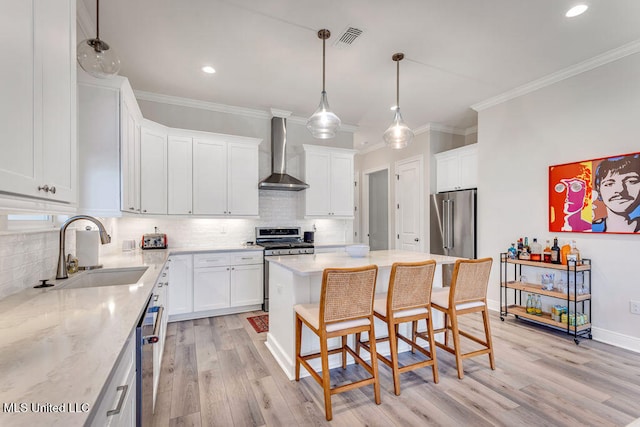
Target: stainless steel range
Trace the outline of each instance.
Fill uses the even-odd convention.
[[[285,256],[289,255],[314,254],[314,247],[313,243],[303,242],[303,235],[300,227],[256,227],[256,244],[265,248],[264,257],[265,255],[264,266],[264,297],[263,310],[269,312],[269,263],[268,258],[271,256]]]

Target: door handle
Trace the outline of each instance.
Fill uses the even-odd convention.
[[[442,245],[443,245],[443,249],[448,249],[448,209],[448,204],[446,200],[442,200],[442,225],[441,223],[442,229],[442,236],[443,240]]]
[[[453,217],[454,213],[453,211],[455,208],[454,202],[452,200],[448,200],[447,202],[449,206],[448,211],[448,240],[447,245],[448,249],[452,249],[454,246],[454,240]]]

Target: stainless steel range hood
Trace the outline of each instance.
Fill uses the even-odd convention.
[[[310,186],[296,178],[291,176],[286,173],[286,118],[278,117],[271,118],[271,138],[272,160],[272,174],[259,183],[259,189],[269,190],[290,191],[298,191],[306,189]]]

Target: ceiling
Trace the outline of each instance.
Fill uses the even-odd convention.
[[[576,0],[327,0],[323,1],[297,0],[108,0],[100,4],[100,36],[116,50],[122,61],[121,74],[129,78],[133,88],[137,90],[265,111],[273,108],[291,111],[294,116],[309,117],[318,105],[322,84],[322,43],[316,31],[327,27],[333,35],[327,40],[326,87],[330,106],[345,124],[359,126],[357,141],[376,145],[394,116],[390,108],[395,103],[396,66],[391,57],[394,52],[404,52],[405,58],[400,64],[400,103],[405,121],[414,129],[432,123],[464,130],[477,125],[477,116],[470,106],[633,41],[640,39],[640,0],[584,0],[591,7],[584,15],[570,19],[563,16]],[[347,27],[362,29],[362,35],[350,46],[337,48],[334,44]],[[82,3],[95,21],[95,0],[77,0]],[[201,71],[202,65],[211,65],[218,71],[210,76]]]

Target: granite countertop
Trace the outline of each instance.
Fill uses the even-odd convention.
[[[28,289],[0,300],[0,403],[68,405],[89,403],[89,412],[27,412],[8,413],[3,409],[0,413],[0,425],[23,426],[68,426],[83,425],[87,420],[106,382],[149,297],[168,255],[167,251],[138,251],[130,253],[100,257],[105,268],[118,268],[147,265],[147,270],[136,284],[127,285],[64,289],[64,280],[53,281],[54,287],[39,289]],[[81,272],[71,276],[68,283],[75,277],[87,273]]]
[[[395,262],[416,262],[431,259],[436,260],[437,264],[451,264],[460,258],[434,254],[396,250],[387,250],[383,251],[371,251],[366,257],[351,257],[345,252],[300,255],[274,256],[265,258],[270,262],[277,264],[300,275],[308,275],[321,273],[326,268],[336,267],[337,268],[348,268],[359,267],[374,264],[381,268],[390,267]]]
[[[89,412],[70,413],[25,411],[16,413],[0,411],[0,425],[23,426],[69,426],[82,425],[88,420],[104,386],[107,382],[125,344],[136,324],[169,255],[221,252],[262,251],[262,246],[241,245],[230,247],[213,245],[204,247],[171,248],[163,250],[140,250],[100,256],[104,268],[121,268],[147,266],[147,270],[136,284],[129,285],[107,286],[88,288],[64,288],[87,272],[79,272],[64,280],[53,280],[54,287],[39,289],[30,288],[0,300],[0,404],[22,403],[52,405],[89,403]]]

